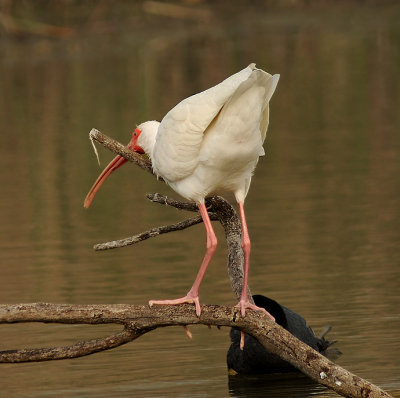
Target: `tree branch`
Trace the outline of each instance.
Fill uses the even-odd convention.
[[[105,135],[96,129],[93,128],[89,133],[89,137],[92,141],[96,141],[101,144],[112,152],[116,154],[120,155],[124,157],[131,162],[135,163],[137,165],[141,168],[153,174],[152,166],[150,161],[146,156],[142,156],[135,152],[118,142]]]
[[[195,212],[199,211],[198,210],[198,208],[195,203],[191,202],[186,202],[178,201],[172,198],[167,197],[157,193],[153,193],[151,194],[147,194],[146,197],[151,201],[155,203],[162,204],[168,206],[173,207],[180,210],[185,210]]]
[[[71,358],[90,354],[119,346],[135,339],[145,333],[158,327],[198,324],[234,327],[254,336],[267,350],[285,360],[314,380],[347,397],[391,397],[386,392],[335,364],[296,338],[262,313],[248,310],[245,318],[241,318],[239,309],[221,306],[202,305],[201,317],[196,316],[194,306],[186,304],[175,306],[153,306],[150,310],[149,306],[117,305],[78,305],[33,303],[33,304],[0,305],[0,323],[35,322],[77,324],[100,324],[111,323],[123,325],[124,329],[120,332],[102,339],[82,341],[65,347],[0,351],[0,362],[27,362]],[[243,277],[243,253],[241,247],[241,231],[240,222],[234,209],[226,200],[217,195],[206,199],[207,208],[211,213],[213,219],[217,219],[223,226],[228,246],[228,270],[235,296],[240,297]],[[152,174],[152,167],[148,159],[135,153],[93,128],[89,136],[114,152],[128,159]],[[200,216],[195,217],[169,226],[158,227],[124,240],[111,242],[100,247],[101,250],[133,243],[174,230],[186,228],[201,221]],[[198,211],[194,203],[181,202],[156,194],[146,196],[152,201],[188,211]]]
[[[164,226],[156,227],[131,237],[113,241],[97,244],[93,247],[95,251],[109,250],[110,249],[119,248],[134,244],[165,233],[182,230],[202,222],[201,216],[197,216],[174,224]],[[214,214],[210,214],[210,220],[216,220],[217,216]]]
[[[42,360],[70,358],[75,356],[74,348],[79,346],[85,351],[84,355],[117,346],[133,340],[143,334],[158,327],[174,326],[196,324],[236,327],[256,337],[264,347],[274,354],[289,362],[316,381],[333,389],[338,393],[344,396],[357,398],[362,397],[391,397],[387,393],[370,383],[352,374],[329,360],[300,341],[265,315],[255,311],[248,311],[245,318],[240,317],[240,309],[222,306],[203,305],[201,316],[197,317],[193,306],[188,304],[173,306],[156,306],[152,307],[135,305],[76,305],[35,303],[37,304],[0,305],[0,323],[34,322],[80,324],[125,324],[125,329],[121,333],[102,340],[94,340],[78,343],[72,346],[49,349],[10,351],[0,352],[0,362],[22,362]],[[106,342],[111,344],[103,348]],[[30,357],[31,352],[34,356]]]
[[[125,327],[124,330],[120,332],[101,339],[97,339],[81,341],[68,346],[46,348],[0,351],[0,362],[9,363],[36,362],[53,360],[70,359],[90,355],[94,353],[111,349],[127,343],[139,337],[144,333],[136,332],[132,331]]]

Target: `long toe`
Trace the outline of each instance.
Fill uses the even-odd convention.
[[[201,308],[198,295],[194,297],[187,295],[185,296],[177,299],[165,300],[151,300],[149,301],[149,305],[151,308],[154,304],[157,305],[177,305],[186,303],[195,304],[196,312],[196,314],[199,318],[201,314]]]
[[[247,300],[240,300],[238,304],[234,307],[236,307],[240,308],[240,311],[243,318],[245,315],[245,310],[248,309],[259,311],[263,312],[264,313],[274,321],[275,321],[275,318],[268,312],[263,308],[261,307],[256,306],[256,305],[251,303]]]

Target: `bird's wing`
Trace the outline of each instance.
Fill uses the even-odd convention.
[[[190,97],[182,101],[167,113],[161,122],[158,132],[152,160],[155,173],[162,176],[168,181],[177,181],[191,174],[197,166],[201,145],[205,131],[224,105],[235,92],[239,85],[249,77],[255,68],[255,64],[251,64],[246,68],[224,80],[224,81],[213,87]]]
[[[264,142],[266,137],[267,130],[269,122],[269,102],[275,90],[279,80],[280,76],[279,74],[272,75],[274,76],[269,75],[269,78],[266,80],[265,85],[266,90],[265,95],[265,107],[262,114],[262,118],[260,128],[260,130],[262,138],[262,142]]]
[[[230,141],[236,139],[249,141],[252,137],[262,145],[265,139],[269,120],[269,102],[276,88],[280,75],[272,75],[260,69],[255,69],[248,78],[241,83],[230,98],[226,102],[216,120],[216,128],[221,131],[229,129]]]

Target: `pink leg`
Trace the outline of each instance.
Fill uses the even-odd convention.
[[[215,252],[217,245],[217,239],[210,220],[206,207],[204,203],[198,204],[200,214],[201,214],[206,231],[207,237],[207,249],[203,260],[193,285],[187,294],[187,295],[181,298],[170,300],[150,300],[148,305],[152,306],[153,304],[168,305],[166,304],[172,305],[186,303],[194,303],[196,308],[196,314],[200,317],[201,311],[198,292],[200,285],[202,281],[209,264]]]
[[[244,276],[241,297],[239,302],[236,306],[240,308],[242,317],[246,316],[245,315],[245,309],[250,309],[262,311],[268,315],[271,319],[275,321],[275,318],[271,315],[263,308],[257,306],[249,302],[247,292],[248,282],[249,268],[250,258],[251,244],[246,221],[244,210],[244,206],[242,202],[238,202],[242,229],[242,245],[244,256]]]

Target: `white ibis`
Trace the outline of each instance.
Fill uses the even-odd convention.
[[[161,122],[153,121],[144,122],[135,129],[127,148],[140,153],[145,153],[150,157],[155,174],[159,175],[181,196],[196,203],[198,207],[206,229],[206,252],[193,285],[185,296],[174,300],[151,300],[148,304],[171,304],[194,303],[197,315],[200,316],[199,288],[208,266],[217,246],[217,239],[205,206],[205,197],[211,194],[229,191],[233,193],[238,203],[242,228],[242,246],[244,254],[244,282],[240,300],[237,305],[243,317],[246,309],[256,309],[268,313],[264,308],[260,308],[249,302],[247,293],[250,253],[250,240],[244,210],[244,202],[248,192],[253,172],[260,156],[265,154],[263,146],[269,121],[269,102],[279,81],[279,75],[271,75],[252,64],[213,87],[183,100],[167,113]],[[85,199],[84,206],[89,207],[96,193],[106,178],[127,160],[118,155],[111,161],[98,178]]]

